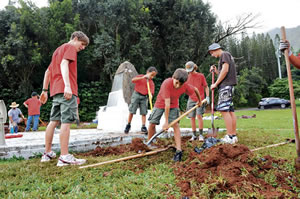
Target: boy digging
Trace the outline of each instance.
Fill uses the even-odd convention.
[[[155,89],[154,83],[152,79],[156,76],[158,70],[154,67],[149,67],[147,70],[146,75],[138,75],[132,79],[132,83],[136,84],[135,85],[134,91],[131,97],[131,102],[129,106],[129,110],[128,123],[125,128],[124,133],[128,134],[129,131],[131,127],[131,123],[134,113],[135,115],[138,107],[140,110],[140,114],[142,117],[142,124],[141,131],[145,133],[147,133],[147,129],[145,125],[146,121],[146,117],[148,109],[147,110],[148,100],[148,93],[147,82],[149,82],[151,94],[154,95],[154,87]]]
[[[202,99],[204,99],[204,89],[205,91],[207,104],[209,104],[209,90],[205,77],[202,73],[199,73],[196,71],[198,67],[197,66],[194,62],[190,61],[185,64],[185,68],[189,75],[188,76],[187,84],[189,84],[197,88],[200,93],[201,100]],[[198,122],[199,132],[199,138],[198,136],[199,141],[204,141],[203,132],[203,119],[202,117],[205,112],[205,108],[206,104],[203,104],[202,106],[191,112],[188,116],[191,120],[192,131],[193,133],[192,137],[190,141],[196,140],[197,139],[196,128],[196,123],[195,119],[197,115]],[[198,100],[196,95],[194,93],[193,95],[189,97],[187,104],[187,110],[188,110],[195,106],[197,101]]]
[[[165,115],[165,122],[162,128],[167,130],[170,123],[179,117],[179,97],[184,93],[189,94],[187,95],[192,96],[195,92],[198,99],[197,105],[201,105],[200,94],[197,88],[185,83],[188,78],[188,73],[183,69],[179,68],[174,72],[172,78],[165,79],[161,86],[152,112],[148,119],[150,123],[149,125],[148,140],[154,135],[156,125],[158,125],[164,112]],[[176,150],[173,160],[176,161],[181,161],[182,155],[180,130],[179,123],[177,123],[172,126],[174,130],[174,135]]]

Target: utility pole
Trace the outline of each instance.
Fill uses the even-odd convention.
[[[276,34],[274,43],[275,47],[275,53],[277,60],[278,67],[279,79],[282,79],[281,71],[281,67],[280,62],[281,53],[279,49],[279,41],[280,43],[279,39],[279,35],[278,38]]]

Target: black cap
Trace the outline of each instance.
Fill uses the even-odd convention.
[[[37,96],[38,95],[37,92],[32,92],[31,96]]]

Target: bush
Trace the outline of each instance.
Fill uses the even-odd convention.
[[[277,97],[285,99],[290,99],[289,88],[288,79],[286,78],[281,79],[277,78],[272,85],[268,87],[270,94],[271,97]],[[300,98],[300,81],[293,81],[294,94],[295,98]]]

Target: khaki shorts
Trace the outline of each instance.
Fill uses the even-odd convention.
[[[77,118],[77,97],[74,95],[71,96],[73,97],[69,100],[67,100],[64,98],[64,94],[58,94],[53,97],[51,113],[50,114],[50,121],[61,121],[61,123],[70,123],[74,122]]]
[[[165,110],[166,109],[162,109],[154,107],[154,108],[148,119],[150,123],[156,124],[158,125],[160,124],[160,120]],[[179,109],[177,108],[171,108],[169,113],[168,122],[169,123],[170,123],[179,117]]]
[[[131,102],[129,106],[129,112],[133,114],[136,114],[137,109],[140,108],[140,115],[147,115],[147,111],[148,99],[147,95],[143,95],[135,91],[134,91],[131,98]]]
[[[205,112],[205,104],[202,105],[202,106],[195,109],[195,110],[188,114],[188,117],[191,118],[195,118],[197,114],[198,115],[201,115],[202,117]],[[189,98],[187,104],[187,110],[189,110],[195,106],[196,104],[196,102],[195,102]]]

